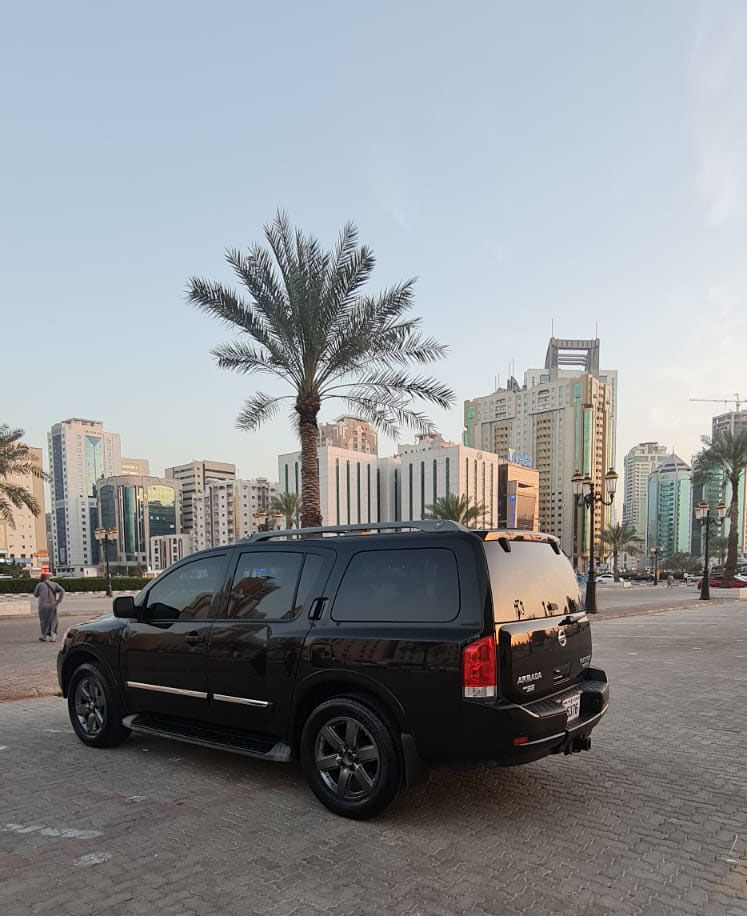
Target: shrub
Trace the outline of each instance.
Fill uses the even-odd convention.
[[[53,577],[53,581],[59,582],[66,592],[92,592],[105,591],[105,581],[104,577],[82,578],[61,578],[57,579]],[[0,594],[32,594],[39,580],[35,579],[11,579],[7,580],[0,580]],[[140,590],[151,580],[137,577],[112,577],[112,591],[129,591]]]

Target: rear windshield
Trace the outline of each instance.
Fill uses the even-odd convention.
[[[493,600],[494,618],[497,623],[554,616],[583,609],[578,584],[572,567],[567,557],[561,551],[558,555],[548,542],[514,541],[505,542],[510,548],[510,553],[505,550],[498,541],[486,541],[484,545],[489,571]]]

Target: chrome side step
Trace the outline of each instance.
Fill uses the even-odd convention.
[[[123,718],[122,724],[135,733],[165,738],[208,748],[236,753],[245,756],[277,762],[290,762],[293,758],[291,749],[287,744],[262,737],[216,728],[201,724],[141,713],[129,715]]]

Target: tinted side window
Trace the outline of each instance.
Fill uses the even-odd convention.
[[[460,598],[456,558],[449,549],[417,549],[363,551],[354,555],[348,566],[337,594],[331,618],[340,621],[425,622],[443,622],[453,620],[459,614]]]
[[[317,583],[325,562],[319,555],[313,554],[307,554],[305,560],[298,589],[298,593],[296,603],[301,610],[308,600],[314,597],[317,597],[319,593],[315,595],[313,591]]]
[[[225,558],[220,555],[207,557],[190,562],[171,572],[167,572],[156,582],[148,593],[145,620],[205,619],[209,617],[213,596],[222,585],[221,574]]]
[[[295,595],[304,557],[302,553],[268,552],[253,551],[240,554],[229,601],[227,617],[234,619],[280,620],[293,618],[300,609]]]

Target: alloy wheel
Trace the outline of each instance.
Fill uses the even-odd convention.
[[[95,738],[103,731],[106,721],[106,700],[102,686],[94,677],[84,677],[76,684],[74,702],[75,714],[81,730],[86,737]]]
[[[380,753],[374,739],[360,721],[351,717],[338,717],[328,721],[319,731],[315,744],[315,762],[323,783],[341,800],[358,801],[369,795],[378,780],[380,769]]]

